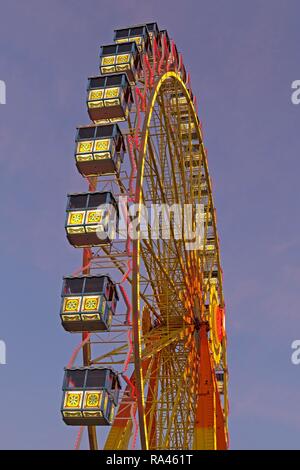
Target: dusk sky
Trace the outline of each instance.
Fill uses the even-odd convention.
[[[84,183],[75,166],[73,156],[76,125],[89,123],[85,101],[87,77],[98,73],[99,46],[113,41],[113,29],[156,20],[160,28],[166,28],[183,54],[185,64],[191,75],[193,91],[197,98],[212,179],[220,239],[226,304],[230,383],[230,448],[235,449],[298,449],[300,440],[300,367],[291,363],[291,343],[300,337],[300,242],[299,237],[300,107],[291,102],[291,83],[300,78],[300,2],[296,0],[151,0],[26,0],[1,0],[0,79],[6,82],[8,103],[0,105],[1,287],[0,339],[7,345],[7,365],[0,365],[0,449],[71,449],[74,445],[76,430],[63,424],[60,414],[63,369],[78,341],[61,328],[59,316],[62,276],[74,272],[80,265],[80,253],[67,243],[64,232],[66,193],[84,190]]]

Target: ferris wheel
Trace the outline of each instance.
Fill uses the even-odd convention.
[[[87,430],[90,449],[222,449],[228,449],[228,376],[226,354],[225,308],[219,245],[211,183],[196,102],[182,57],[166,30],[160,30],[155,22],[116,30],[113,44],[102,46],[100,56],[100,75],[88,78],[87,107],[91,123],[77,128],[75,151],[75,162],[78,170],[87,182],[87,192],[68,195],[66,233],[69,243],[83,252],[82,266],[71,275],[64,277],[60,318],[65,331],[81,336],[65,370],[61,413],[65,424],[79,427],[75,448],[79,448],[83,431]]]

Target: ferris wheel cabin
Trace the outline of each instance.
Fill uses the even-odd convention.
[[[224,372],[222,371],[216,371],[216,376],[217,386],[219,393],[223,394],[224,392]]]
[[[113,32],[115,32],[114,37],[114,43],[118,44],[130,42],[135,42],[140,52],[144,51],[148,54],[151,54],[152,50],[151,42],[149,32],[147,26],[144,24],[122,29],[118,29]]]
[[[87,192],[89,193],[69,194],[68,198],[66,222],[65,227],[67,238],[70,244],[76,247],[83,247],[100,246],[109,244],[114,240],[117,230],[119,217],[117,204],[111,192]]]
[[[93,126],[87,126],[79,127],[77,131],[75,154],[76,165],[80,173],[84,176],[98,176],[118,173],[126,150],[123,136],[119,128],[118,124],[109,124],[111,125]]]
[[[194,122],[189,115],[186,115],[181,117],[180,122],[180,129],[181,137],[183,141],[196,140],[198,136],[197,134],[196,127]]]
[[[198,143],[194,143],[190,146],[189,144],[185,143],[183,143],[183,154],[184,156],[185,166],[187,170],[191,168],[191,169],[196,171],[196,175],[197,174],[201,165],[201,155],[200,144]]]
[[[126,74],[123,73],[89,78],[87,93],[87,101],[88,113],[92,121],[97,124],[107,124],[113,122],[124,121],[127,117],[133,102],[131,88]]]
[[[122,72],[126,73],[130,85],[135,85],[137,79],[142,67],[140,55],[136,42],[127,42],[120,44],[106,45],[101,47],[100,62],[100,73],[103,75],[118,73]]]
[[[111,325],[113,316],[116,311],[117,303],[119,299],[116,286],[112,281],[109,276],[93,276],[68,277],[64,277],[63,282],[61,310],[60,314],[62,325],[66,331],[72,332],[89,331],[108,331]]]
[[[158,39],[160,31],[159,32],[158,24],[155,22],[151,23],[146,23],[147,31],[148,29],[149,36],[151,40],[152,41],[154,37],[157,39]]]
[[[65,369],[63,385],[63,397],[61,409],[63,420],[66,424],[75,426],[84,425],[91,426],[95,425],[102,426],[111,425],[114,419],[114,412],[119,400],[119,395],[121,388],[119,377],[115,371],[111,369],[97,366],[91,367],[74,367]]]
[[[165,44],[167,47],[168,52],[170,52],[171,47],[171,43],[169,35],[167,30],[165,29],[161,30],[160,29],[158,37],[159,43],[161,47],[164,47],[163,42],[165,42]]]

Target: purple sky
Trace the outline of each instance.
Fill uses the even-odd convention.
[[[299,27],[300,5],[299,0],[225,0],[104,1],[54,0],[1,1],[0,56],[0,78],[7,84],[7,105],[0,105],[1,253],[2,274],[0,339],[7,343],[7,365],[0,367],[0,448],[73,448],[75,430],[63,424],[59,413],[63,370],[78,340],[61,329],[58,315],[62,276],[74,271],[80,264],[80,255],[65,241],[64,228],[66,193],[80,191],[84,187],[73,161],[75,126],[89,122],[85,105],[86,78],[97,73],[99,45],[112,42],[113,28],[157,20],[161,28],[167,28],[184,57],[198,101],[213,184],[221,243],[227,313],[230,378],[230,420],[231,448],[299,448],[300,418],[299,392],[300,366],[291,365],[291,341],[300,338],[299,290],[300,276],[299,234],[300,107],[291,104],[291,82],[300,78],[299,57],[300,31]]]

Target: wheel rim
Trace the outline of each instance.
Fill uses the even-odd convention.
[[[209,280],[204,284],[200,275],[196,273],[197,263],[203,266],[205,262],[196,250],[187,253],[183,247],[184,241],[162,242],[160,247],[155,247],[151,240],[144,242],[140,236],[133,244],[133,298],[135,358],[135,374],[138,393],[137,398],[139,417],[140,435],[142,448],[191,448],[195,418],[197,370],[193,364],[196,360],[198,336],[196,322],[202,318],[204,313],[199,306],[204,304],[205,296],[210,293],[211,287]],[[143,194],[146,189],[151,193],[155,184],[156,193],[161,192],[154,202],[187,204],[190,194],[189,184],[180,194],[175,187],[178,179],[175,166],[179,167],[183,157],[177,151],[177,164],[166,166],[166,155],[156,155],[161,160],[154,164],[155,155],[151,149],[151,128],[158,131],[152,120],[164,83],[172,81],[169,93],[183,93],[189,104],[189,130],[193,122],[198,134],[199,144],[202,143],[201,133],[197,125],[197,116],[186,87],[177,72],[168,72],[161,77],[153,91],[145,114],[138,168],[135,201],[140,207],[145,201]],[[151,333],[143,335],[141,327],[143,308],[140,301],[140,292],[144,290],[144,285],[147,281],[143,267],[150,278],[152,264],[157,265],[162,274],[158,279],[153,276],[149,280],[153,290],[154,303],[158,308],[159,288],[165,276],[167,280],[166,294],[173,305],[163,305],[166,301],[160,302],[159,309],[164,326],[153,329]],[[156,337],[152,348],[159,356],[152,359],[158,361],[155,386],[156,394],[156,406],[152,394],[152,408],[146,398],[149,388],[150,372],[143,378],[142,365],[143,358],[148,357],[146,344],[151,336]],[[166,196],[165,181],[156,182],[163,176],[162,166],[171,171],[172,177],[173,193],[171,197]],[[171,269],[170,252],[185,259],[177,264],[182,277],[174,282],[174,273]],[[188,290],[184,305],[180,296],[182,290],[175,285],[184,285]],[[176,300],[181,306],[181,314],[174,315],[174,294],[176,290]],[[173,370],[167,364],[171,357],[175,358],[181,356],[181,360],[175,361],[177,370],[173,364]],[[153,168],[155,179],[145,175],[147,168]],[[150,436],[154,420],[157,428],[155,439]],[[221,345],[219,345],[217,366],[221,359]],[[174,327],[174,323],[181,319],[185,321]],[[159,337],[159,333],[166,338],[162,341]],[[165,115],[165,127],[169,120]],[[212,334],[212,346],[216,335]],[[169,157],[174,157],[172,153],[169,148]],[[181,152],[183,146],[179,137]],[[169,251],[165,257],[164,249]],[[178,426],[178,414],[181,418]],[[203,162],[206,156],[202,153]],[[154,165],[148,164],[150,159]],[[199,193],[196,199],[201,199]],[[182,386],[188,383],[188,388]],[[150,259],[146,259],[150,252]],[[164,420],[168,423],[165,427]],[[152,363],[149,367],[154,368]]]

